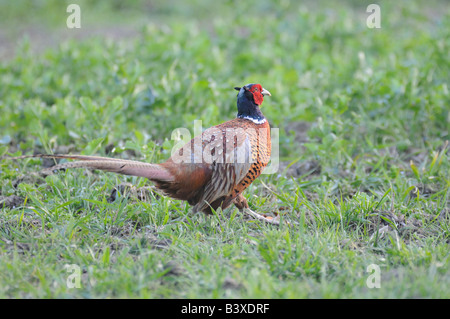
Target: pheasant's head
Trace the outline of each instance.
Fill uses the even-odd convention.
[[[235,87],[239,92],[237,96],[237,104],[238,112],[237,117],[249,119],[258,124],[262,124],[266,121],[260,109],[262,103],[265,95],[271,96],[270,92],[265,89],[259,84],[248,84],[242,87]]]

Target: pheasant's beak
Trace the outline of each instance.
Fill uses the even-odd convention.
[[[263,96],[266,95],[271,96],[271,93],[267,90],[263,88],[261,93]]]

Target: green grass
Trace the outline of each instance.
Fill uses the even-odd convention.
[[[244,193],[254,211],[264,213],[278,212],[285,223],[278,227],[248,219],[233,208],[212,215],[192,214],[187,204],[156,194],[145,179],[72,169],[44,179],[33,173],[42,169],[41,160],[0,161],[0,235],[0,298],[449,298],[450,186],[449,135],[450,12],[446,1],[379,2],[382,10],[382,29],[366,28],[367,4],[359,1],[309,3],[257,1],[224,1],[213,7],[203,0],[194,4],[134,1],[127,5],[112,1],[97,7],[81,0],[82,30],[66,30],[66,3],[58,1],[0,2],[0,24],[11,44],[0,66],[0,155],[16,155],[37,152],[64,152],[105,155],[159,163],[168,158],[173,144],[170,132],[179,127],[193,128],[193,120],[201,120],[205,129],[236,116],[235,86],[257,81],[272,93],[261,108],[273,127],[280,129],[280,170],[275,174],[262,176]],[[82,271],[80,288],[68,288],[66,265],[78,265]],[[367,283],[371,263],[380,266],[381,288],[370,288]],[[128,181],[135,186],[134,194],[110,197],[113,188]],[[56,40],[42,48],[39,35],[21,36],[33,29],[55,35]],[[89,35],[92,30],[106,30],[113,26],[117,37],[113,40]],[[134,36],[122,36],[120,31],[132,28]]]

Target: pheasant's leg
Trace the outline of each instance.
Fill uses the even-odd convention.
[[[249,208],[249,206],[246,199],[245,198],[242,194],[240,194],[233,200],[233,204],[241,211],[246,208]]]
[[[279,225],[279,220],[277,219],[272,218],[268,218],[259,214],[255,212],[250,209],[246,199],[245,198],[242,194],[239,194],[233,201],[234,204],[239,210],[248,214],[254,218],[273,224]]]

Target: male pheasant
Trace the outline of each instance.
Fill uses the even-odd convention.
[[[249,84],[242,87],[235,87],[239,92],[237,96],[237,118],[208,129],[187,143],[165,162],[160,164],[152,164],[135,161],[93,156],[73,155],[46,155],[42,154],[18,157],[14,159],[30,157],[75,159],[79,161],[59,164],[45,170],[52,172],[56,170],[70,168],[85,168],[96,169],[128,175],[138,176],[147,178],[155,183],[156,187],[163,191],[166,195],[176,199],[185,200],[193,207],[194,212],[199,211],[209,214],[220,207],[224,209],[233,204],[240,210],[246,212],[254,217],[271,223],[278,224],[278,220],[267,218],[250,210],[246,200],[242,194],[245,189],[260,175],[262,170],[269,162],[271,151],[270,126],[260,109],[265,95],[272,95],[259,84]]]

